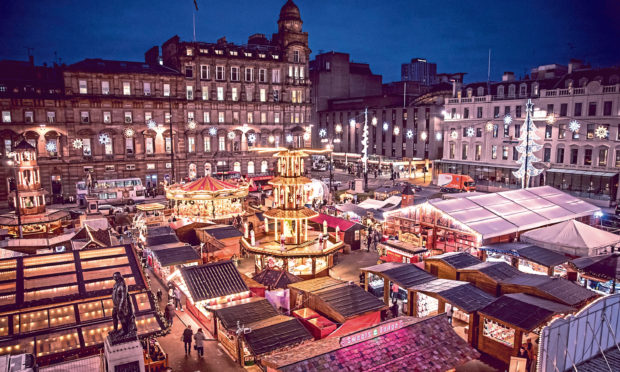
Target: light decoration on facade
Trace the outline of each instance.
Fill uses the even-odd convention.
[[[109,136],[107,134],[103,133],[99,135],[99,142],[102,144],[107,144],[111,142],[111,140]]]
[[[437,132],[435,136],[437,141],[441,141],[442,139],[442,134],[441,132]],[[423,132],[423,136],[425,133],[426,132]]]
[[[336,133],[341,133],[342,131],[342,125],[340,124],[336,124],[335,129]]]
[[[147,128],[150,129],[155,129],[157,125],[157,124],[153,119],[149,119],[146,124],[147,124]]]
[[[389,124],[386,122],[384,122],[383,125],[383,130],[386,131],[389,129]]]
[[[469,129],[468,127],[466,133],[468,137],[474,137],[475,135],[475,129],[473,127],[469,127]]]
[[[51,142],[47,142],[46,146],[46,150],[49,152],[56,152],[57,150],[57,146],[55,141],[49,141]]]
[[[74,149],[81,149],[83,146],[83,141],[80,139],[75,139],[72,144],[73,144]]]
[[[375,117],[373,117],[371,121],[373,126],[376,126],[377,124],[377,118]]]
[[[517,171],[513,171],[514,176],[522,180],[522,188],[527,188],[529,181],[532,177],[538,176],[543,170],[535,168],[533,164],[540,159],[533,154],[542,149],[543,146],[534,141],[541,139],[536,133],[536,127],[532,119],[533,113],[533,104],[529,98],[526,107],[525,130],[521,131],[520,144],[515,147],[520,156],[516,163],[521,165]]]
[[[413,131],[410,129],[408,129],[406,133],[406,135],[408,139],[412,139],[413,137]]]
[[[421,137],[422,141],[426,141],[428,137],[428,133],[425,131],[423,131],[420,135],[420,139]],[[438,140],[441,140],[441,133],[437,132],[438,136],[437,135]]]
[[[485,127],[487,131],[488,132],[492,132],[494,128],[494,124],[493,123],[489,121],[489,123],[488,121]]]
[[[394,135],[399,135],[400,131],[400,128],[397,126],[395,126],[393,130]]]
[[[214,127],[210,127],[209,130],[209,135],[214,136],[216,136],[217,132],[217,129]]]
[[[253,133],[252,133],[248,135],[248,141],[251,143],[255,143],[256,139],[256,135]]]
[[[123,132],[125,137],[128,138],[132,138],[135,134],[135,130],[133,128],[129,127],[130,128],[125,128]]]
[[[554,123],[556,119],[554,114],[552,113],[547,116],[546,121],[548,124],[552,124]]]
[[[350,118],[349,124],[352,126],[354,126],[356,123],[355,119],[353,117],[351,120]]]
[[[190,130],[195,130],[197,126],[196,122],[193,120],[189,120],[187,124],[187,128]]]
[[[287,134],[285,138],[287,143],[291,143],[293,142],[293,138],[292,134]]]
[[[233,131],[228,132],[228,135],[227,135],[230,140],[234,140],[236,135],[235,136],[235,132]]]
[[[512,119],[511,115],[507,114],[506,114],[503,119],[504,124],[508,125],[511,124],[513,119]]]
[[[306,142],[307,141],[310,139],[310,133],[306,132],[303,134],[303,138]]]
[[[451,138],[453,139],[457,139],[458,137],[458,132],[455,130],[454,129],[451,133]]]
[[[319,135],[322,139],[323,138],[327,136],[327,130],[324,128],[323,128],[319,130]]]
[[[570,131],[574,133],[579,131],[581,124],[576,120],[572,120],[569,124],[568,128],[569,128]]]
[[[272,135],[271,134],[268,138],[269,143],[274,143],[275,139],[276,138]]]
[[[595,134],[599,139],[603,139],[607,138],[609,133],[608,129],[604,126],[598,126],[596,129]]]
[[[367,172],[368,156],[368,137],[369,131],[367,118],[364,123],[362,135],[362,156],[361,160],[364,167],[364,172]]]

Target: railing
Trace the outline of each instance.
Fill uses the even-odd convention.
[[[486,102],[487,100],[487,96],[482,96],[480,97],[476,97],[474,98],[474,102]]]

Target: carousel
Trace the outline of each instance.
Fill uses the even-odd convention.
[[[256,231],[250,226],[245,226],[244,233],[240,243],[243,250],[255,254],[255,269],[257,273],[265,268],[278,268],[305,279],[328,275],[328,271],[333,265],[333,255],[343,247],[343,242],[338,240],[338,236],[331,236],[325,231],[316,231],[308,228],[308,220],[319,214],[305,206],[311,197],[311,190],[305,187],[313,182],[302,174],[304,167],[304,160],[312,150],[279,149],[264,149],[258,151],[275,151],[278,162],[277,168],[279,176],[271,180],[269,184],[273,186],[274,208],[264,212],[264,231]]]
[[[187,219],[197,223],[213,222],[226,220],[244,214],[243,205],[244,198],[248,195],[248,185],[244,184],[236,185],[207,176],[189,183],[172,185],[165,188],[166,196],[170,203],[173,210],[173,215],[178,219]]]

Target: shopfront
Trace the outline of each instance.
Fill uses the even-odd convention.
[[[599,200],[609,206],[611,202],[615,202],[618,198],[618,192],[619,172],[600,172],[570,169],[552,169],[546,170],[546,184],[575,196],[595,200]]]

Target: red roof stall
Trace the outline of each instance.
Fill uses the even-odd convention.
[[[319,214],[319,215],[309,220],[312,223],[318,225],[317,230],[322,231],[325,222],[328,228],[328,232],[335,232],[337,227],[339,231],[339,235],[338,239],[349,245],[353,251],[361,248],[361,237],[360,230],[364,230],[365,226],[354,222],[331,216],[324,214]]]

